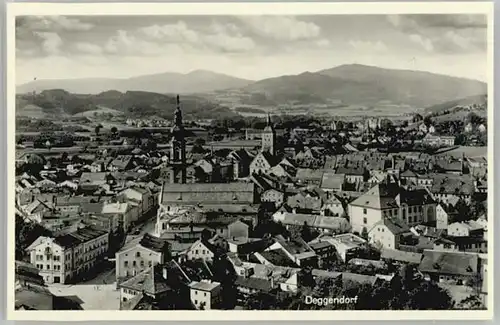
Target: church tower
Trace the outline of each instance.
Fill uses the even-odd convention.
[[[276,133],[272,124],[270,115],[268,112],[267,120],[267,124],[262,134],[262,151],[268,151],[273,155],[277,154],[276,153]]]
[[[170,174],[170,183],[186,183],[187,176],[186,167],[186,151],[185,132],[182,119],[182,113],[180,107],[180,102],[179,95],[177,95],[176,104],[177,105],[174,118],[174,125],[171,130],[172,136],[170,146],[170,165],[171,169]]]

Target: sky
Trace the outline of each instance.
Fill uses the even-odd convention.
[[[166,72],[187,73],[196,70],[209,70],[251,80],[316,71],[344,64],[367,64],[386,68],[419,70],[487,81],[487,24],[485,15],[443,14],[419,15],[362,15],[266,16],[27,16],[16,17],[16,84],[22,84],[34,79],[121,78]]]

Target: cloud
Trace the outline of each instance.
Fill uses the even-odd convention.
[[[254,49],[255,45],[254,41],[249,37],[242,35],[238,27],[233,24],[228,24],[212,23],[207,30],[201,31],[190,29],[185,22],[180,21],[174,24],[156,25],[138,28],[138,33],[152,42],[161,43],[177,44],[179,47],[187,49],[204,49],[228,52],[244,52]]]
[[[373,42],[367,41],[351,40],[349,43],[355,50],[363,52],[383,52],[387,51],[387,47],[384,42],[379,41]]]
[[[187,26],[184,21],[180,21],[175,24],[158,25],[154,25],[140,28],[139,32],[145,36],[155,40],[165,40],[180,42],[184,41],[192,43],[199,41],[197,32],[190,29]]]
[[[36,32],[36,34],[41,40],[41,47],[44,52],[49,55],[56,55],[60,53],[63,42],[61,38],[57,33],[53,32]]]
[[[82,32],[88,31],[95,27],[90,23],[82,22],[80,19],[66,16],[23,16],[16,19],[16,30],[21,29],[34,32],[39,31],[48,31],[52,32],[59,31]]]
[[[317,40],[315,43],[318,47],[322,48],[326,48],[330,46],[331,44],[331,42],[327,39],[319,39],[321,40]]]
[[[412,32],[423,29],[432,28],[472,29],[476,28],[479,29],[485,29],[487,25],[486,15],[452,14],[417,14],[419,15],[410,14],[408,15],[388,15],[387,20],[394,26],[406,32]]]
[[[409,37],[410,40],[415,43],[423,47],[427,52],[432,52],[434,49],[433,41],[419,34],[411,34]]]
[[[319,37],[322,29],[314,23],[299,20],[294,17],[280,16],[243,16],[239,18],[257,35],[277,40],[292,41],[312,39]]]
[[[480,52],[486,50],[486,29],[487,23],[485,15],[475,15],[457,14],[453,15],[445,14],[422,14],[418,15],[391,15],[387,16],[387,21],[398,30],[407,35],[410,41],[419,45],[428,52],[455,53],[467,53]]]
[[[100,54],[104,51],[103,50],[100,46],[90,43],[84,42],[78,42],[74,44],[74,49],[77,51],[82,53],[91,54],[95,55]]]

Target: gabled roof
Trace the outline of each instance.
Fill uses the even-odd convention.
[[[234,182],[236,183],[205,183],[183,184],[171,184],[165,183],[162,188],[161,199],[161,204],[190,204],[194,205],[203,204],[250,204],[254,203],[254,184],[252,183]]]
[[[400,220],[395,218],[384,218],[373,225],[372,229],[378,226],[379,225],[385,225],[392,234],[397,235],[409,232],[410,230],[409,226],[407,224]]]
[[[156,237],[146,233],[139,242],[140,245],[151,250],[161,253],[165,253],[168,250],[169,244],[167,240]]]
[[[381,258],[384,259],[393,260],[407,263],[418,264],[420,263],[423,255],[421,253],[417,253],[398,250],[392,249],[382,248],[381,253]]]
[[[472,253],[426,250],[423,253],[423,257],[419,267],[419,271],[428,273],[447,274],[463,276],[474,276],[478,271],[478,254]]]
[[[166,292],[170,290],[170,286],[168,285],[166,280],[163,276],[163,266],[159,264],[150,267],[132,278],[121,283],[120,282],[120,287],[123,287],[141,292],[151,295],[157,295]]]
[[[322,177],[321,183],[320,187],[324,189],[336,189],[341,190],[342,186],[345,182],[346,176],[345,174],[338,174],[331,172],[325,172]]]
[[[399,192],[399,187],[391,185],[383,184],[378,184],[349,204],[354,206],[358,206],[362,207],[378,209],[397,208],[398,206],[396,201],[396,197]]]

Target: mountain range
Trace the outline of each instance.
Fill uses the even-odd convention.
[[[62,89],[52,89],[33,94],[29,93],[16,95],[16,116],[38,118],[59,119],[71,116],[84,116],[82,113],[95,111],[101,113],[108,113],[114,111],[125,113],[128,117],[149,118],[155,116],[167,119],[172,119],[176,106],[176,97],[158,93],[138,91],[119,92],[115,90],[103,92],[98,94],[74,94]],[[237,115],[228,108],[195,96],[185,95],[181,97],[183,114],[186,118],[203,119],[208,119],[216,117],[228,117]]]
[[[17,93],[30,93],[53,89],[63,89],[68,92],[79,94],[99,94],[113,91],[124,93],[131,91],[165,94],[198,94],[203,97],[217,100],[230,97],[234,104],[245,104],[265,106],[272,106],[284,104],[333,104],[374,106],[381,105],[390,105],[423,108],[471,96],[487,94],[487,84],[480,81],[419,71],[388,69],[356,64],[349,64],[315,72],[306,72],[296,75],[288,75],[256,81],[247,80],[204,70],[197,70],[187,74],[167,73],[141,76],[125,79],[86,79],[64,80],[36,80],[17,87]]]
[[[406,105],[421,108],[473,95],[486,94],[487,85],[479,81],[436,74],[427,72],[404,70],[386,69],[363,65],[354,64],[345,65],[312,73],[308,72],[297,75],[284,76],[262,80],[251,84],[242,89],[248,92],[260,94],[267,102],[277,104],[287,100],[294,100],[301,104],[315,103],[324,104],[334,101],[349,105],[372,105],[383,104]]]
[[[217,90],[235,87],[243,87],[253,82],[253,81],[238,78],[222,74],[204,70],[196,70],[186,74],[174,73],[169,72],[165,73],[146,75],[120,79],[118,78],[94,78],[72,79],[39,79],[17,86],[16,93],[40,92],[44,90],[59,89],[63,89],[71,93],[86,94],[96,94],[112,90],[123,92],[130,91],[143,91],[159,93],[179,94],[211,92]]]

